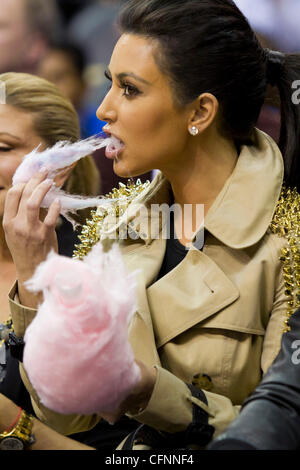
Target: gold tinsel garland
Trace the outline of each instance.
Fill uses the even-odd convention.
[[[108,209],[102,210],[103,209],[98,209],[91,212],[91,217],[82,228],[81,233],[78,237],[81,243],[75,246],[73,257],[79,259],[83,259],[89,252],[95,244],[99,241],[101,234],[101,228],[103,221],[108,215],[112,214],[116,217],[122,216],[132,201],[146,189],[150,184],[149,180],[143,184],[139,178],[135,183],[130,179],[127,184],[119,183],[119,188],[114,188],[112,192],[104,196],[105,199],[112,199]]]
[[[283,272],[285,287],[285,294],[287,297],[287,317],[285,321],[285,327],[284,332],[290,332],[289,319],[300,305],[300,196],[296,189],[291,189],[283,187],[270,227],[271,232],[287,240],[287,246],[281,249],[281,254],[280,259],[283,263]]]

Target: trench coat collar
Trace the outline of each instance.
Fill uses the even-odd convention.
[[[205,229],[227,246],[237,249],[242,249],[254,245],[264,236],[271,222],[282,187],[284,167],[281,153],[275,142],[266,134],[256,128],[253,138],[253,145],[243,145],[234,170],[207,213],[204,222]],[[145,204],[149,207],[153,204],[172,203],[172,194],[170,182],[159,172],[147,190],[147,200]],[[133,216],[130,223],[131,230],[135,230],[138,237],[144,239],[146,245],[153,241],[153,229],[151,234],[147,231],[149,220],[136,224]],[[153,220],[153,214],[151,224],[157,227],[156,235],[161,229],[161,219]]]

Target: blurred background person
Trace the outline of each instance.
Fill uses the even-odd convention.
[[[95,0],[87,3],[86,7],[79,11],[72,17],[66,29],[66,34],[69,40],[83,49],[87,62],[89,66],[87,71],[90,84],[89,96],[87,98],[90,102],[95,103],[95,97],[100,103],[107,91],[107,83],[104,76],[104,72],[110,59],[114,46],[120,35],[119,31],[115,24],[116,16],[125,0]]]
[[[52,41],[59,37],[61,29],[61,22],[58,8],[55,0],[0,0],[0,73],[13,71],[18,72],[22,72],[35,73],[38,65],[41,59]]]
[[[79,116],[82,139],[101,132],[104,122],[97,119],[96,114],[97,106],[93,105],[87,105],[85,98],[88,86],[85,76],[85,72],[87,64],[83,50],[78,46],[70,43],[66,41],[53,44],[39,64],[38,71],[38,75],[55,84],[61,91],[73,104]]]
[[[56,0],[58,6],[60,11],[64,26],[66,28],[74,16],[85,8],[86,8],[98,1],[96,0]]]

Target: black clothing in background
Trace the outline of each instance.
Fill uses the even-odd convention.
[[[72,257],[75,245],[80,243],[78,237],[79,233],[73,230],[72,224],[66,220],[63,216],[60,216],[62,222],[60,226],[56,229],[58,244],[58,250],[59,254],[68,257]]]

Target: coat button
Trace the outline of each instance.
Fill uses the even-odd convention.
[[[212,389],[212,380],[209,375],[198,373],[200,374],[195,374],[193,377],[192,385],[194,385],[202,389],[209,391]]]

